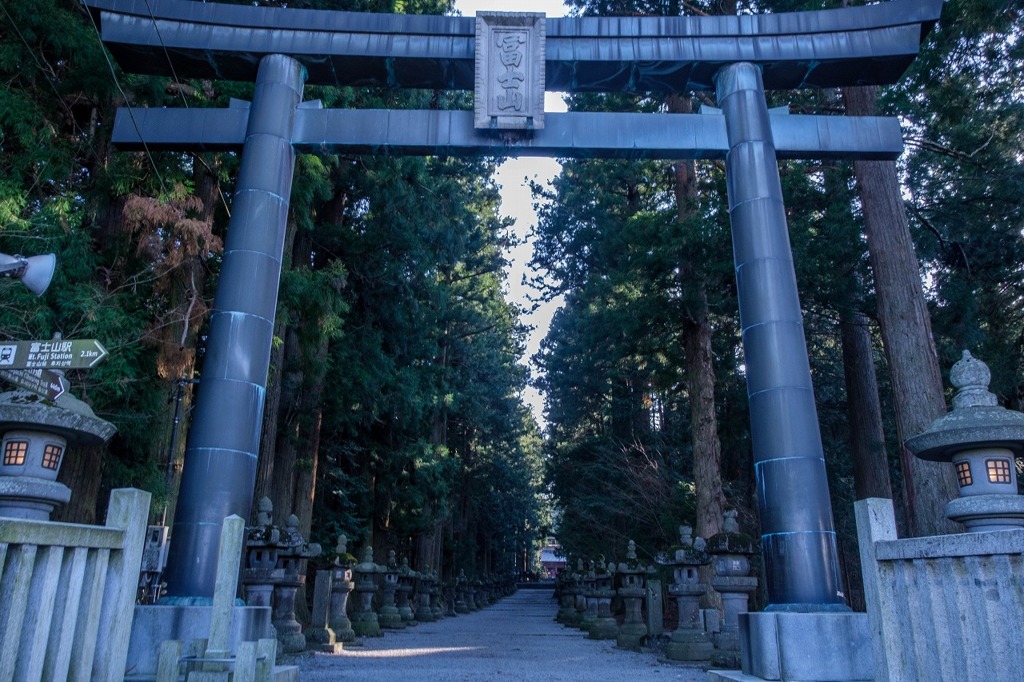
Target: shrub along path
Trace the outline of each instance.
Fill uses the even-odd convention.
[[[579,682],[583,680],[603,680],[609,682],[704,682],[708,676],[700,667],[664,662],[653,653],[624,651],[616,648],[614,641],[590,641],[582,631],[564,627],[553,620],[558,608],[550,590],[524,589],[480,611],[396,631],[386,631],[384,637],[364,639],[364,646],[349,646],[339,655],[316,654],[304,655],[296,660],[303,682],[322,682],[344,680],[363,682],[478,682],[482,681]]]

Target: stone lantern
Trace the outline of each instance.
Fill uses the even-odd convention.
[[[458,615],[456,611],[457,591],[457,584],[455,578],[449,578],[444,584],[443,596],[445,603],[445,610],[444,615],[447,617],[454,617]]]
[[[435,621],[442,619],[447,615],[447,611],[443,602],[444,598],[444,587],[438,575],[436,574],[430,574],[429,580],[430,606],[432,614],[432,620]]]
[[[478,578],[474,578],[468,585],[466,602],[471,612],[479,611],[483,608],[482,599],[482,581]]]
[[[398,582],[395,593],[397,606],[403,626],[415,626],[419,624],[415,618],[411,604],[415,583],[419,575],[410,568],[407,557],[403,557],[401,565],[398,570]]]
[[[711,555],[705,550],[706,542],[702,537],[693,538],[691,526],[679,526],[680,538],[680,548],[676,550],[673,562],[672,560],[674,581],[669,587],[669,593],[676,598],[678,607],[678,624],[664,653],[668,659],[679,661],[701,661],[709,659],[714,648],[701,623],[699,599],[707,592],[707,584],[700,582],[699,568],[711,562]]]
[[[597,616],[590,628],[588,634],[588,639],[605,640],[616,639],[618,635],[618,625],[611,612],[611,601],[616,594],[613,584],[614,577],[613,570],[609,570],[603,555],[599,555],[594,572],[594,581],[593,598],[596,603]]]
[[[566,626],[571,625],[576,615],[575,603],[576,587],[576,581],[575,574],[567,567],[571,564],[567,564],[566,569],[559,572],[556,577],[557,593],[559,597],[560,608],[556,616],[556,621]]]
[[[283,530],[273,525],[273,507],[269,498],[264,497],[258,503],[256,525],[247,529],[245,567],[242,572],[242,581],[247,605],[253,606],[270,606],[272,610],[272,624],[277,634],[280,652],[296,653],[305,649],[306,640],[302,633],[302,627],[296,618],[296,596],[299,588],[305,584],[305,576],[302,570],[305,560],[318,556],[321,551],[320,545],[306,542],[298,530],[298,517],[293,514],[289,516],[286,526]]]
[[[285,653],[296,653],[305,649],[306,641],[302,633],[302,627],[296,617],[296,598],[299,588],[305,585],[306,577],[303,570],[306,560],[319,556],[321,549],[320,544],[308,543],[298,531],[298,519],[295,514],[291,514],[281,535],[281,542],[277,553],[278,559],[277,568],[283,572],[274,582],[273,593],[272,622],[278,636],[279,650]]]
[[[21,390],[0,394],[0,454],[0,517],[48,521],[52,512],[70,500],[72,490],[56,480],[69,446],[90,447],[105,444],[116,431],[114,425],[96,417],[88,405],[68,394],[60,395],[55,405],[47,404],[42,397]]]
[[[456,595],[454,607],[455,614],[467,614],[471,612],[467,602],[468,582],[465,574],[464,569],[460,569],[455,582],[455,593]]]
[[[596,595],[596,564],[593,560],[589,560],[587,569],[582,575],[582,587],[581,592],[585,606],[585,611],[580,615],[579,628],[588,633],[596,621],[598,616],[598,605]]]
[[[725,511],[722,531],[708,539],[707,551],[714,556],[715,577],[711,580],[712,587],[721,594],[723,609],[722,630],[714,635],[714,643],[717,650],[712,659],[716,665],[726,667],[739,667],[739,614],[748,611],[749,596],[756,591],[758,579],[749,575],[750,569],[749,557],[757,552],[756,543],[752,537],[740,532],[737,519],[738,513],[734,510]]]
[[[331,568],[331,585],[329,615],[329,627],[335,634],[337,642],[350,643],[354,641],[356,636],[353,630],[351,621],[347,614],[347,607],[349,596],[355,586],[352,568],[356,558],[347,552],[347,537],[342,533],[338,538],[335,550],[336,557]]]
[[[586,583],[587,573],[585,562],[582,558],[578,559],[575,573],[576,585],[576,589],[574,597],[574,608],[575,612],[571,617],[571,623],[573,627],[581,628],[587,609],[587,587]]]
[[[258,500],[256,525],[247,529],[246,552],[245,567],[242,572],[242,580],[246,602],[249,606],[272,607],[273,599],[273,589],[275,582],[283,576],[283,569],[278,569],[278,551],[280,547],[281,537],[280,529],[273,525],[272,504],[268,496]]]
[[[383,567],[382,600],[378,618],[381,628],[388,629],[403,629],[405,625],[400,612],[396,604],[396,594],[399,584],[399,567],[394,550],[389,550],[387,564]]]
[[[915,455],[924,460],[951,462],[959,482],[960,497],[947,503],[944,509],[947,517],[964,525],[968,533],[1024,527],[1024,498],[1018,494],[1017,484],[1016,457],[1024,453],[1024,414],[998,406],[995,395],[988,390],[991,375],[988,367],[965,350],[950,372],[950,381],[957,390],[951,411],[935,421],[922,433],[908,439],[905,446]]]
[[[378,637],[382,635],[377,613],[373,609],[373,599],[378,590],[377,577],[382,568],[373,562],[373,548],[368,545],[363,547],[361,561],[353,567],[356,598],[352,619],[352,628],[357,636],[366,637]]]
[[[418,573],[417,585],[418,607],[415,613],[416,620],[420,622],[432,622],[438,619],[438,615],[435,613],[434,608],[433,598],[435,594],[435,581],[434,576],[430,573]]]
[[[638,650],[643,640],[649,632],[642,616],[642,604],[647,595],[646,578],[656,572],[652,567],[642,565],[637,559],[635,541],[629,540],[627,552],[627,561],[618,564],[618,573],[620,577],[620,586],[617,592],[625,604],[625,617],[616,639],[616,647]]]

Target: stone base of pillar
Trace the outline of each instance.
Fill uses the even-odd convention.
[[[758,680],[781,681],[813,680],[817,682],[866,682],[874,679],[870,634],[867,615],[863,613],[806,613],[756,612],[739,615],[742,676],[724,671],[709,673],[709,680]]]
[[[303,634],[306,643],[305,650],[336,654],[341,652],[343,647],[342,643],[336,641],[335,633],[329,628],[320,628],[312,627],[307,629]]]
[[[700,630],[694,629],[678,629],[673,632],[670,642],[666,645],[665,652],[666,658],[673,661],[705,661],[710,660],[714,651],[714,646],[707,634]]]
[[[274,627],[277,631],[278,649],[279,653],[289,654],[303,652],[306,647],[306,640],[301,631],[293,631],[288,624],[279,623],[275,623]]]
[[[617,639],[619,631],[618,625],[615,619],[608,617],[604,618],[598,617],[592,625],[588,633],[588,638],[598,640],[612,640]]]
[[[353,642],[356,638],[356,634],[353,630],[351,620],[345,616],[345,618],[333,621],[329,623],[329,627],[335,634],[336,641],[340,643],[348,643]]]
[[[648,633],[646,625],[642,623],[634,624],[624,623],[619,629],[616,639],[616,646],[620,648],[634,650],[639,650],[642,642]]]
[[[378,622],[381,628],[388,629],[403,629],[405,626],[401,615],[396,606],[387,605],[382,607],[378,616]]]
[[[716,645],[711,655],[710,660],[712,667],[730,669],[740,669],[742,666],[742,658],[739,648],[724,648]]]
[[[740,647],[740,637],[738,629],[723,627],[720,631],[713,634],[712,639],[715,648],[722,651],[734,651],[738,652]]]
[[[130,635],[126,668],[130,673],[125,679],[154,679],[156,675],[160,645],[167,640],[180,640],[186,642],[209,638],[212,607],[191,605],[138,605],[135,609]],[[228,645],[232,651],[236,650],[239,641],[254,641],[275,636],[271,623],[271,612],[270,607],[234,606]]]
[[[375,613],[358,613],[353,615],[352,622],[352,629],[356,636],[361,637],[378,637],[382,636],[381,629],[377,617]]]

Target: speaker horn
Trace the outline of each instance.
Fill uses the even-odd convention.
[[[54,253],[29,257],[15,256],[10,256],[0,253],[0,275],[20,279],[25,286],[33,293],[38,296],[42,295],[48,287],[55,271],[56,259]]]

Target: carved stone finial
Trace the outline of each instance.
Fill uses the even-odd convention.
[[[680,525],[678,528],[681,546],[685,547],[692,546],[693,542],[692,531],[692,527],[688,525]]]
[[[724,516],[722,528],[722,533],[739,533],[738,516],[738,511],[734,509],[724,511]]]
[[[340,533],[337,539],[337,543],[335,548],[335,552],[339,555],[343,555],[347,553],[347,544],[348,540],[347,537],[344,533]]]
[[[991,372],[985,363],[973,357],[968,350],[964,350],[961,359],[951,367],[950,378],[951,384],[958,390],[952,401],[954,409],[983,406],[996,406],[998,402],[996,396],[988,390],[991,379]]]
[[[368,564],[373,563],[373,550],[371,545],[367,545],[363,547],[361,555],[361,562]]]
[[[637,560],[636,549],[636,545],[633,540],[629,540],[628,544],[627,553],[627,559],[629,562],[633,562]]]
[[[273,505],[269,497],[265,496],[258,501],[257,512],[257,526],[271,526],[273,521],[272,515],[273,509]]]

